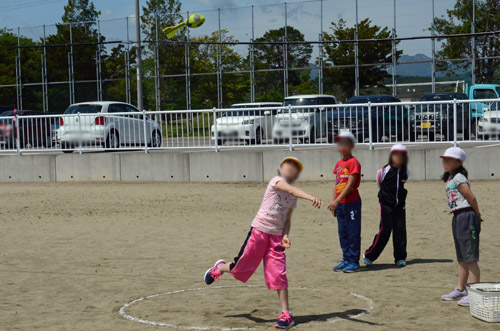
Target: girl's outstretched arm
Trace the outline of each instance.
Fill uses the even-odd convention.
[[[481,222],[483,222],[483,220],[480,213],[479,208],[476,197],[475,196],[468,185],[465,183],[463,183],[458,186],[458,188],[460,192],[467,200],[471,206],[478,216]]]
[[[282,180],[277,183],[276,186],[279,190],[286,192],[292,195],[297,198],[311,201],[313,206],[314,207],[319,209],[323,204],[323,202],[318,198],[312,196],[308,194],[302,190],[290,185],[286,181]]]

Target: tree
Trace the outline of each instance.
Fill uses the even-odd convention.
[[[150,0],[142,7],[143,11],[142,22],[141,26],[147,40],[156,41],[157,21],[158,23],[158,41],[159,69],[161,76],[171,76],[160,79],[160,93],[162,109],[183,109],[186,107],[185,78],[181,75],[185,73],[185,46],[166,43],[164,42],[170,41],[162,31],[164,27],[175,25],[181,22],[183,18],[181,14],[181,2],[177,0]],[[155,109],[155,101],[154,80],[147,77],[154,77],[155,73],[154,64],[154,59],[155,43],[149,43],[146,53],[147,57],[144,61],[144,90],[145,98],[144,103],[146,108]],[[183,30],[178,32],[172,41],[185,41],[185,31]]]
[[[482,37],[476,37],[475,55],[477,60],[475,74],[476,82],[485,83],[492,83],[499,72],[500,58],[500,40],[495,36],[486,36]],[[453,61],[438,61],[438,68],[442,70],[450,70],[452,74],[456,74],[458,70],[470,70],[470,58],[472,57],[471,42],[471,38],[468,37],[464,38],[450,38],[444,39],[441,49],[437,55],[442,59],[461,59]],[[443,35],[467,33],[471,33],[472,15],[472,1],[468,0],[457,0],[453,9],[447,10],[447,17],[435,18],[434,22],[434,26],[437,33]],[[475,32],[499,31],[500,27],[500,0],[476,0],[476,19]]]
[[[219,46],[214,43],[219,41],[219,32],[215,31],[209,36],[203,36],[192,39],[193,42],[200,43],[211,43],[209,44],[192,44],[191,51],[190,61],[193,74],[197,74],[210,73],[210,75],[204,75],[194,76],[192,87],[192,96],[193,104],[200,108],[211,108],[217,105],[217,82],[216,78],[217,66],[217,47]],[[223,102],[226,107],[234,103],[242,102],[249,95],[249,83],[247,74],[231,73],[227,73],[223,75],[223,91],[224,95]],[[242,58],[236,51],[226,44],[221,44],[221,63],[223,72],[239,72],[242,68]],[[222,42],[227,43],[237,42],[233,36],[229,36],[227,30],[223,29],[221,32],[221,38]]]
[[[16,58],[18,54],[17,46],[18,42],[18,35],[4,29],[0,29],[0,59],[2,59],[0,65],[0,85],[8,85],[16,83]],[[39,49],[33,48],[21,48],[22,84],[37,82],[41,82],[41,75],[40,62],[41,54]],[[42,103],[42,91],[41,87],[29,86],[23,86],[23,109],[38,110],[43,108]],[[16,106],[17,100],[16,87],[9,88],[5,87],[0,89],[0,105],[12,107]],[[21,46],[36,45],[37,42],[27,37],[21,36],[20,41]]]
[[[325,85],[332,91],[334,85],[338,85],[346,98],[350,98],[354,95],[355,87],[355,62],[354,43],[333,43],[329,44],[325,44],[325,51],[326,55],[325,64],[329,67],[324,70],[325,76]],[[382,86],[384,78],[389,77],[388,73],[383,63],[391,62],[392,50],[392,42],[363,42],[358,44],[359,56],[359,64],[370,64],[370,66],[360,66],[359,71],[360,86]],[[367,18],[358,23],[358,31],[359,39],[383,39],[390,38],[391,33],[387,27],[382,27],[375,25],[371,25],[371,21]],[[331,22],[331,33],[324,32],[323,39],[326,41],[332,41],[353,40],[355,35],[355,27],[347,27],[346,22],[342,18],[337,23]],[[402,51],[398,51],[398,58]]]
[[[285,27],[280,28],[267,31],[263,36],[254,40],[257,42],[275,42],[278,44],[264,44],[255,46],[255,66],[256,70],[265,70],[270,69],[273,71],[257,73],[255,79],[259,82],[256,87],[257,98],[260,99],[270,98],[266,101],[274,101],[270,99],[276,99],[282,101],[283,97],[283,93],[276,93],[276,91],[282,91],[284,84],[283,69],[285,68],[284,57],[284,49],[285,45],[280,43],[284,41],[285,31]],[[298,68],[308,68],[312,52],[312,46],[308,44],[288,44],[288,55],[287,57],[289,69]],[[299,86],[308,75],[301,76],[298,70],[288,70],[288,81],[290,89],[293,90],[293,86]],[[304,41],[304,35],[298,30],[288,25],[287,30],[288,41]],[[308,74],[310,69],[307,69]]]
[[[96,81],[97,77],[96,70],[96,64],[97,54],[99,47],[94,43],[106,41],[102,35],[99,39],[96,22],[100,14],[95,8],[93,2],[86,0],[68,0],[68,4],[64,8],[64,13],[62,17],[63,24],[58,24],[56,34],[47,36],[47,45],[67,45],[71,43],[71,35],[73,44],[86,44],[81,46],[73,46],[74,72],[75,81]],[[47,70],[49,82],[62,81],[67,81],[69,78],[68,67],[68,54],[71,50],[70,47],[62,46],[47,48]],[[67,108],[69,99],[66,85],[59,87],[53,86],[49,86],[49,111],[54,112],[60,112]],[[92,82],[93,83],[75,84],[75,100],[79,102],[97,100],[96,83]],[[101,56],[105,55],[104,47],[100,47]]]

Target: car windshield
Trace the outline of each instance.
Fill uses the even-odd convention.
[[[500,95],[500,86],[497,86],[495,89],[497,93],[497,95]]]
[[[79,113],[81,114],[85,114],[100,113],[103,106],[99,105],[74,105],[76,106],[71,106],[63,113],[67,115],[73,114],[77,114]]]
[[[7,117],[14,116],[13,112],[11,111],[6,111],[8,112],[4,112],[0,114],[0,117]]]
[[[314,98],[295,98],[291,99],[285,99],[284,104],[284,106],[301,106],[316,105],[316,99]],[[304,111],[308,112],[312,109],[308,108],[303,108],[301,109],[292,109],[292,113],[300,112],[304,112]],[[283,110],[284,113],[288,113],[288,110],[284,109],[286,110]]]
[[[453,100],[453,95],[449,94],[428,94],[430,95],[425,95],[419,100],[422,101],[440,101],[449,100]]]
[[[351,98],[346,101],[345,104],[359,104],[371,102],[374,103],[380,103],[384,102],[383,98],[381,97],[353,97],[355,98]]]

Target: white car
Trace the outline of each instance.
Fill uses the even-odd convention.
[[[297,140],[303,142],[315,143],[316,139],[320,138],[327,137],[327,114],[331,107],[325,107],[328,105],[333,105],[337,103],[336,97],[328,95],[297,95],[285,99],[283,106],[312,106],[304,108],[291,110],[291,116],[287,109],[282,110],[275,118],[275,122],[273,130],[273,142],[276,144],[289,141],[291,135],[293,140]]]
[[[272,135],[272,130],[274,122],[274,118],[278,110],[269,108],[273,108],[281,107],[281,103],[275,102],[263,102],[259,103],[243,103],[231,105],[230,109],[234,109],[222,114],[222,117],[216,119],[217,127],[217,137],[215,137],[215,126],[211,126],[211,140],[217,139],[218,145],[222,145],[227,141],[244,141],[248,144],[261,144],[264,140],[271,139]]]
[[[159,124],[148,117],[144,120],[142,112],[130,104],[119,102],[90,102],[70,105],[69,107],[60,118],[60,126],[57,132],[57,139],[64,151],[69,152],[81,144],[88,147],[103,147],[111,149],[116,149],[123,145],[128,145],[130,146],[147,144],[152,147],[160,147],[162,144],[162,139],[161,128]]]
[[[485,111],[483,115],[479,120],[477,124],[477,135],[484,140],[488,140],[491,136],[498,138],[500,134],[500,111]]]

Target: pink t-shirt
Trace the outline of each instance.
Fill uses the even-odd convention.
[[[262,203],[258,212],[253,221],[251,226],[265,233],[273,235],[282,235],[285,222],[286,222],[289,210],[297,207],[297,198],[286,192],[279,190],[276,186],[278,182],[286,180],[279,176],[275,176],[268,184]]]

